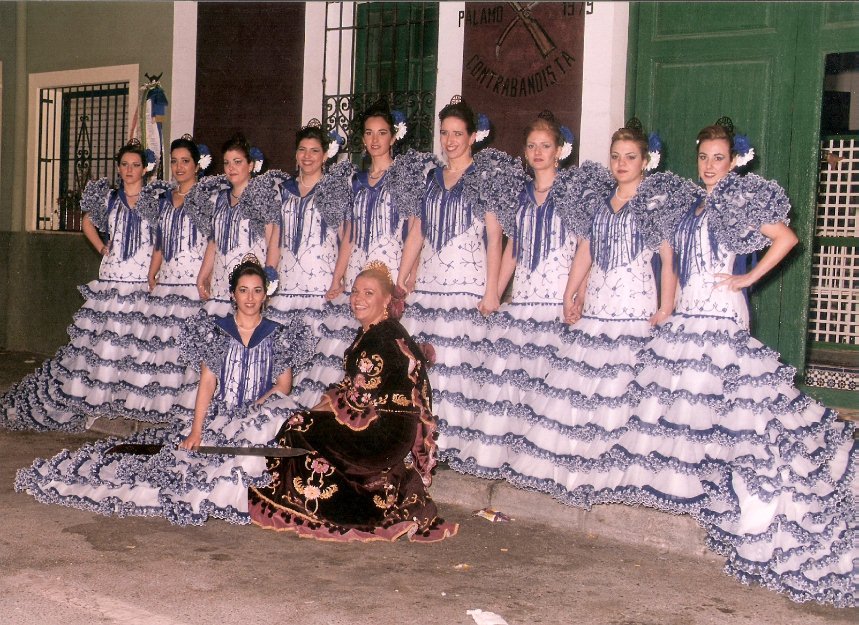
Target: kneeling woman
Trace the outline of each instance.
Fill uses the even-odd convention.
[[[301,458],[270,459],[267,466],[274,479],[270,487],[250,489],[250,512],[253,523],[269,529],[293,531],[303,536],[340,541],[394,540],[406,534],[413,541],[437,541],[455,534],[458,526],[438,519],[436,507],[426,490],[436,463],[435,422],[431,412],[431,391],[426,371],[428,364],[423,352],[397,320],[402,308],[402,298],[395,297],[390,272],[382,263],[373,263],[356,277],[350,301],[353,314],[362,327],[345,355],[345,378],[327,391],[314,409],[293,415],[281,430],[277,444],[308,449],[311,453]],[[410,452],[411,461],[403,461]]]
[[[230,293],[236,309],[234,316],[212,317],[203,312],[189,322],[180,339],[183,360],[202,370],[193,423],[177,424],[170,428],[150,428],[119,442],[115,438],[88,444],[74,453],[66,450],[49,460],[37,459],[31,468],[19,470],[14,487],[19,491],[25,490],[44,503],[58,503],[108,515],[163,516],[176,525],[200,524],[210,516],[241,524],[248,524],[247,487],[270,483],[263,456],[204,455],[193,450],[199,445],[246,447],[264,445],[273,439],[296,406],[289,397],[293,369],[308,361],[316,344],[309,327],[297,318],[285,326],[262,317],[267,281],[260,263],[252,255],[234,269],[229,280]],[[161,447],[155,455],[114,454],[117,443]]]

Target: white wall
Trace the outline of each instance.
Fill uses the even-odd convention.
[[[585,25],[583,63],[582,114],[580,133],[579,161],[592,160],[604,163],[608,161],[611,134],[624,125],[629,13],[629,2],[593,2],[594,12],[586,16]]]
[[[195,103],[197,49],[197,2],[189,1],[176,1],[174,5],[172,74],[172,94],[169,94],[170,128],[170,136],[165,138],[165,152],[169,151],[169,142],[185,134],[193,134]]]

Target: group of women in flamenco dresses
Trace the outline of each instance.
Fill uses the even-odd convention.
[[[775,267],[798,241],[788,226],[788,199],[777,183],[735,170],[754,154],[726,117],[700,131],[694,151],[700,179],[697,184],[670,173],[647,173],[658,165],[657,142],[632,121],[612,136],[608,168],[592,162],[564,169],[573,138],[548,112],[524,129],[524,162],[491,148],[476,149],[486,128],[463,101],[455,101],[439,113],[442,156],[393,149],[408,131],[404,118],[381,101],[357,119],[370,167],[359,171],[347,160],[325,169],[333,144],[318,126],[307,126],[296,135],[297,174],[254,172],[259,160],[240,138],[224,146],[224,175],[193,181],[199,150],[189,139],[174,143],[171,158],[175,182],[142,186],[144,158],[132,150],[119,153],[120,190],[95,182],[85,195],[87,237],[105,255],[99,280],[87,287],[66,348],[2,397],[3,425],[14,428],[80,428],[91,417],[118,413],[167,425],[141,431],[125,443],[163,445],[154,457],[108,453],[117,440],[94,443],[20,471],[15,485],[40,499],[116,514],[160,514],[177,523],[200,523],[209,515],[324,538],[438,540],[457,531],[439,517],[426,491],[437,456],[459,471],[543,492],[571,506],[624,502],[692,516],[707,531],[709,547],[726,557],[728,572],[802,600],[850,606],[856,603],[853,427],[796,389],[793,369],[779,362],[777,354],[750,336],[745,290]],[[194,450],[203,444],[307,449],[298,457],[206,456]],[[756,266],[744,273],[737,259],[768,247]],[[221,479],[238,470],[240,485]],[[250,252],[261,262],[240,262]]]

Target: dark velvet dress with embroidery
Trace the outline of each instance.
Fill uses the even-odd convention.
[[[438,519],[436,506],[426,491],[436,462],[435,421],[431,412],[431,390],[426,371],[426,361],[419,347],[396,320],[385,320],[360,333],[344,355],[345,378],[326,392],[317,408],[296,414],[281,428],[277,444],[310,449],[310,455],[298,458],[270,459],[267,467],[274,479],[270,487],[249,489],[251,521],[268,529],[295,531],[301,535],[328,540],[394,540],[405,534],[413,540],[434,541],[456,534],[457,526]]]

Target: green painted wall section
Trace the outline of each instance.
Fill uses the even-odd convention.
[[[89,247],[82,235],[12,232],[14,223],[23,223],[26,209],[21,191],[26,183],[26,169],[14,164],[27,158],[26,146],[16,129],[27,130],[26,74],[131,64],[140,66],[139,84],[132,87],[132,98],[137,98],[144,73],[157,74],[163,72],[162,83],[169,99],[172,89],[173,2],[66,2],[0,2],[0,59],[3,71],[2,127],[0,161],[0,331],[0,348],[51,353],[67,341],[66,328],[83,301],[76,287],[97,277],[99,258]],[[22,85],[16,77],[20,72],[25,78]]]
[[[634,3],[631,12],[626,113],[639,115],[648,130],[658,130],[665,141],[664,167],[695,180],[694,140],[697,130],[725,114],[733,118],[739,132],[749,134],[757,153],[750,170],[778,181],[785,187],[792,204],[791,225],[802,242],[781,265],[762,280],[753,293],[753,334],[782,353],[783,360],[804,371],[812,244],[816,209],[817,171],[824,62],[827,52],[859,50],[859,3],[733,3],[717,2],[673,3]]]

